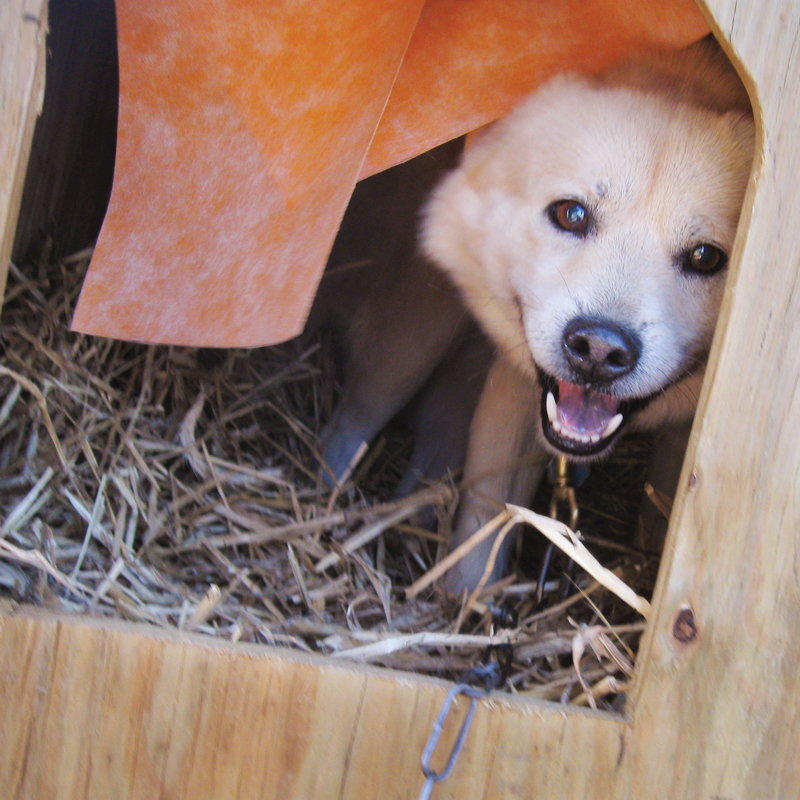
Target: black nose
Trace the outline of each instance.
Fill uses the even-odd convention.
[[[575,318],[565,328],[563,336],[563,347],[568,362],[574,371],[588,382],[597,383],[608,383],[630,373],[636,366],[640,352],[640,344],[638,338],[629,330],[606,320],[594,320],[583,318]]]

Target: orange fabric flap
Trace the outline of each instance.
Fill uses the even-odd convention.
[[[120,112],[115,179],[109,208],[72,325],[78,331],[109,337],[198,346],[254,346],[280,342],[300,332],[356,178],[377,172],[501,116],[528,92],[559,69],[599,70],[630,51],[649,46],[685,46],[709,31],[693,0],[538,0],[427,0],[378,0],[273,0],[269,3],[239,0],[117,0],[120,70]]]
[[[360,178],[374,174],[502,117],[546,79],[560,71],[599,72],[625,56],[642,49],[686,47],[709,33],[709,27],[693,0],[665,0],[657,3],[635,0],[428,0],[424,7],[363,168]]]
[[[120,76],[120,104],[115,178],[110,204],[73,321],[75,330],[108,337],[197,346],[251,346],[281,341],[300,332],[326,258],[421,9],[424,0],[369,0],[363,3],[322,0],[117,0]]]

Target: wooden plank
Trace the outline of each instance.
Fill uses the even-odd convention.
[[[4,0],[0,5],[0,298],[3,295],[18,216],[22,191],[36,118],[41,110],[45,78],[45,44],[47,25],[47,0]]]
[[[189,799],[307,798],[317,800],[372,800],[376,797],[417,798],[423,782],[419,758],[448,688],[445,682],[340,663],[266,647],[236,646],[205,637],[175,634],[150,627],[85,618],[58,617],[34,610],[0,613],[0,783],[9,799],[94,798],[98,800],[165,797]],[[481,703],[455,772],[433,797],[524,798],[535,786],[537,800],[593,800],[609,796],[625,724],[619,718],[578,710],[567,713],[557,706],[496,695]],[[443,742],[453,739],[457,718],[446,725]]]
[[[734,0],[707,0],[719,31],[730,41],[732,56],[741,62],[749,87],[757,87],[756,114],[760,129],[759,151],[741,225],[717,338],[682,479],[655,600],[656,612],[643,647],[624,759],[614,798],[774,800],[800,796],[800,583],[800,445],[800,193],[798,187],[800,136],[800,62],[796,52],[800,31],[800,6],[790,0],[745,3]],[[682,611],[683,640],[677,640],[673,630]]]

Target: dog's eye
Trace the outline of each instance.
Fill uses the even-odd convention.
[[[711,244],[705,243],[697,246],[685,253],[683,267],[688,271],[709,275],[718,272],[726,266],[727,262],[727,255],[719,248]]]
[[[591,217],[587,209],[581,204],[574,200],[558,200],[550,205],[547,210],[548,215],[552,223],[560,229],[583,237],[588,231],[591,223]]]

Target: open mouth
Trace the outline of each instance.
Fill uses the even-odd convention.
[[[539,369],[538,376],[542,389],[541,412],[543,433],[548,442],[555,448],[566,455],[583,458],[599,455],[609,449],[624,428],[633,413],[643,408],[655,395],[642,399],[624,400],[595,390],[588,386],[577,385],[554,378]]]

